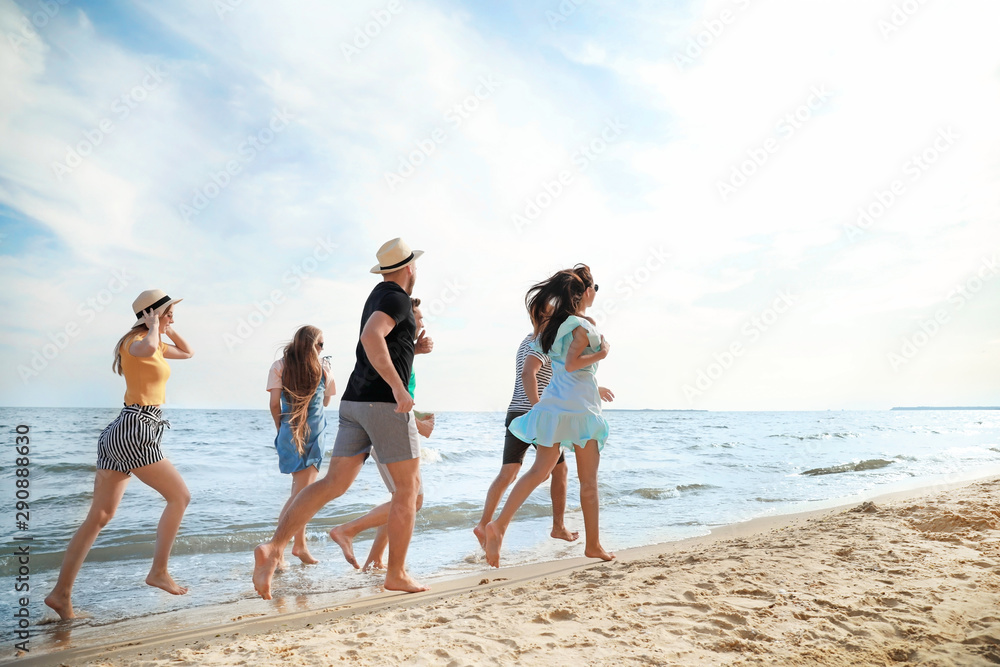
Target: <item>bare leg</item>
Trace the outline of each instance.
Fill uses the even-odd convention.
[[[378,529],[365,564],[362,569],[366,572],[372,569],[385,569],[385,565],[383,560],[383,556],[388,543],[388,533],[386,525],[380,525]],[[417,496],[416,507],[417,513],[421,509],[424,497],[422,493]]]
[[[318,469],[311,465],[304,469],[292,473],[292,487],[290,496],[282,510],[282,515],[286,512],[296,495],[309,485],[315,481],[318,475]],[[303,525],[293,538],[292,555],[298,557],[304,564],[314,564],[319,562],[310,553],[307,545],[305,533],[306,524]],[[279,514],[279,523],[281,518]]]
[[[599,502],[597,476],[600,458],[600,454],[595,440],[589,440],[585,447],[575,446],[575,450],[580,488],[580,500],[584,518],[586,538],[585,555],[590,558],[599,558],[606,561],[614,559],[615,555],[602,549],[599,538]]]
[[[253,578],[255,590],[265,599],[271,599],[270,588],[271,580],[281,554],[292,537],[327,503],[343,494],[351,485],[360,471],[365,458],[365,453],[350,457],[332,457],[326,476],[303,489],[296,496],[280,520],[275,532],[270,541],[257,546],[254,551],[255,564]]]
[[[489,487],[483,512],[480,520],[473,530],[480,544],[484,549],[486,540],[485,527],[489,522],[493,520],[493,516],[505,491],[516,478],[521,467],[521,463],[508,463],[502,465],[501,470]],[[563,506],[565,506],[565,490],[564,493],[564,501]]]
[[[530,495],[551,473],[559,457],[559,445],[549,446],[537,446],[535,460],[531,468],[520,478],[511,491],[498,518],[485,526],[486,540],[485,550],[487,563],[495,567],[499,567],[499,557],[504,533],[517,510]]]
[[[550,489],[553,512],[553,525],[551,533],[551,537],[568,541],[574,541],[578,539],[579,533],[575,531],[571,532],[565,527],[564,520],[567,496],[568,478],[568,467],[565,460],[561,463],[557,463],[552,472]]]
[[[392,497],[387,527],[389,551],[387,572],[384,587],[388,590],[395,590],[407,592],[420,592],[428,589],[410,577],[405,568],[405,561],[414,526],[417,496],[420,485],[419,458],[386,464],[396,490]]]
[[[90,549],[99,533],[114,515],[130,479],[127,474],[116,471],[98,468],[94,484],[94,493],[91,506],[87,516],[72,538],[67,547],[56,584],[44,601],[46,605],[56,611],[63,620],[75,617],[71,601],[71,594],[75,580]]]
[[[364,515],[346,523],[332,528],[329,532],[330,537],[341,547],[345,558],[355,569],[359,568],[353,549],[353,540],[357,535],[365,530],[385,525],[388,521],[391,502],[387,502],[374,508]]]
[[[146,484],[161,494],[167,502],[159,522],[152,566],[145,580],[148,585],[160,588],[174,595],[185,595],[188,589],[175,583],[168,571],[168,559],[185,511],[190,501],[190,493],[178,471],[168,460],[163,459],[155,463],[132,470],[133,474]]]

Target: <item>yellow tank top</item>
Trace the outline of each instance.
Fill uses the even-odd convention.
[[[136,404],[145,406],[162,405],[165,401],[165,386],[170,374],[170,367],[162,354],[167,345],[163,341],[151,357],[138,357],[131,354],[128,349],[132,342],[143,340],[146,334],[141,334],[133,338],[126,339],[121,348],[121,364],[126,382],[124,401],[126,405]]]

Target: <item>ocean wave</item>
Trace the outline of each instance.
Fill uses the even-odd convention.
[[[879,469],[892,465],[894,461],[879,459],[871,459],[862,461],[821,468],[810,469],[802,472],[801,475],[818,476],[832,474],[837,474],[847,472],[856,472]]]
[[[689,449],[695,450],[709,448],[715,449],[719,448],[728,449],[733,449],[745,445],[745,443],[738,441],[733,441],[731,442],[715,442],[704,444],[696,444],[686,447]]]
[[[92,476],[95,472],[95,464],[91,462],[82,463],[64,462],[58,463],[33,463],[33,466],[37,466],[38,473],[49,473],[53,474],[60,473],[87,473]]]
[[[657,488],[645,487],[632,490],[628,492],[628,495],[637,496],[649,500],[660,500],[677,497],[682,493],[696,492],[715,488],[719,488],[714,485],[706,484],[688,484],[665,488]]]
[[[800,435],[787,433],[777,434],[773,434],[766,436],[772,438],[782,438],[797,439],[801,441],[808,440],[825,440],[833,438],[837,438],[844,439],[861,437],[861,434],[848,431],[843,432],[827,432],[805,435]]]
[[[420,452],[421,464],[426,465],[438,463],[442,461],[442,454],[437,450],[430,447],[421,447]]]

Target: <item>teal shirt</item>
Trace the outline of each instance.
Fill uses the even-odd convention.
[[[407,389],[409,394],[410,394],[411,398],[415,398],[414,394],[415,390],[416,382],[415,377],[415,373],[411,368],[411,372]]]

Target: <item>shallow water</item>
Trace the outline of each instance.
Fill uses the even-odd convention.
[[[856,494],[886,491],[1000,471],[1000,411],[719,412],[608,411],[612,436],[602,454],[600,475],[602,543],[611,550],[675,540],[707,532],[709,528],[765,515],[806,509]],[[162,449],[184,476],[193,496],[173,552],[171,570],[177,580],[192,588],[188,596],[174,597],[142,585],[151,557],[162,499],[136,479],[131,482],[117,514],[100,536],[83,567],[74,592],[75,605],[91,613],[90,625],[253,597],[250,579],[253,546],[270,537],[289,490],[290,477],[278,473],[271,418],[267,410],[166,410],[173,427],[165,436]],[[15,608],[17,564],[12,556],[14,537],[30,537],[30,609],[35,622],[47,615],[41,601],[54,582],[66,544],[86,514],[92,491],[97,437],[117,409],[0,409],[0,431],[5,439],[1,496],[9,510],[2,531],[6,548],[0,558],[4,609]],[[487,570],[471,528],[478,520],[487,488],[501,465],[503,413],[438,413],[436,431],[424,444],[422,472],[426,494],[407,561],[415,576],[462,574]],[[308,526],[310,546],[320,565],[292,568],[275,580],[284,595],[370,588],[380,577],[360,574],[347,565],[325,531],[389,499],[375,468],[367,464],[349,492],[320,512]],[[503,556],[504,565],[582,555],[582,541],[572,544],[550,539],[550,502],[547,484],[532,494],[507,533]],[[18,530],[15,521],[15,427],[20,423],[30,428],[30,521],[28,530]],[[583,531],[572,461],[567,526]],[[363,560],[370,542],[370,532],[356,543],[356,553]],[[2,626],[7,633],[15,626],[7,613]]]

